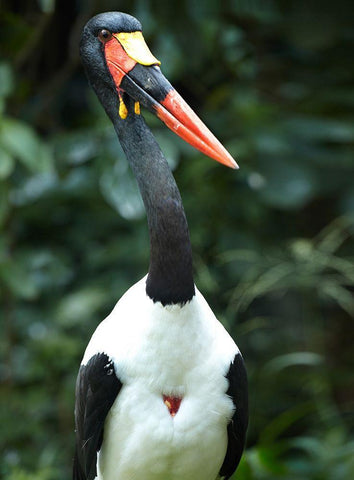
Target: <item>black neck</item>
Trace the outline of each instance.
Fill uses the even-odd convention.
[[[160,301],[163,305],[172,304],[183,304],[191,300],[195,293],[192,266],[192,255],[188,227],[179,191],[167,162],[151,132],[140,115],[130,115],[124,121],[120,120],[115,123],[115,128],[124,151],[136,177],[146,210],[150,237],[150,265],[146,285],[146,291],[149,297],[155,302]]]

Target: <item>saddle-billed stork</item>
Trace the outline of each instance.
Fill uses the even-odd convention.
[[[169,167],[156,141],[140,113],[140,104],[154,113],[170,128],[193,146],[222,163],[235,168],[236,164],[230,155],[177,93],[161,73],[159,61],[152,55],[143,38],[141,24],[132,16],[115,11],[96,15],[84,27],[80,48],[82,60],[89,80],[111,121],[137,180],[146,209],[150,238],[150,264],[147,276],[130,288],[119,301],[109,316],[98,326],[87,347],[78,374],[75,406],[76,446],[73,479],[80,480],[214,480],[219,477],[228,479],[236,469],[244,447],[248,418],[247,381],[243,359],[237,346],[213,313],[193,281],[192,256],[187,223],[179,192]]]

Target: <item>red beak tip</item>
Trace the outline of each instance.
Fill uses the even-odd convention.
[[[221,163],[230,168],[237,170],[239,169],[239,166],[235,160],[228,154],[226,159],[225,157],[221,159],[220,160],[220,156],[217,160]]]
[[[236,170],[239,170],[240,167],[239,166],[236,162],[235,160],[234,163],[231,167],[232,168]]]

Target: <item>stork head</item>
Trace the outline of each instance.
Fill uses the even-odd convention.
[[[210,157],[232,168],[238,168],[236,163],[228,152],[208,129],[162,74],[160,68],[160,62],[150,51],[143,38],[141,25],[139,21],[130,15],[118,12],[105,12],[94,17],[84,26],[80,47],[80,52],[85,69],[90,82],[97,94],[107,113],[115,124],[118,119],[123,125],[128,116],[140,115],[140,104],[160,118],[169,128],[186,141],[199,150]]]

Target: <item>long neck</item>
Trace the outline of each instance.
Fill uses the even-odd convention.
[[[182,304],[192,299],[195,293],[192,266],[192,255],[188,227],[180,194],[168,164],[151,132],[140,115],[129,115],[124,121],[120,120],[115,123],[115,128],[124,151],[135,175],[145,206],[150,236],[150,264],[145,291],[154,302],[160,301],[163,305],[170,304]]]

